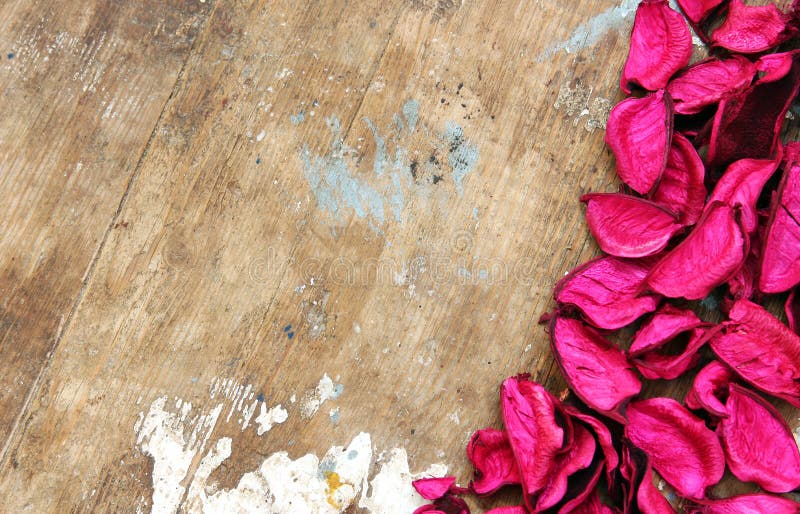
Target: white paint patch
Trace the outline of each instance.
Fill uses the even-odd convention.
[[[261,403],[261,410],[259,416],[255,419],[255,423],[258,425],[257,434],[260,436],[269,431],[274,425],[284,423],[288,418],[288,412],[279,404],[267,410],[265,403]]]
[[[384,461],[381,466],[380,470],[371,481],[369,495],[365,489],[359,502],[359,507],[367,509],[374,514],[408,514],[428,502],[417,494],[412,485],[412,481],[419,478],[444,476],[447,472],[446,466],[439,464],[433,465],[423,472],[418,474],[412,474],[409,469],[407,454],[404,448],[395,448],[379,459]]]
[[[312,417],[319,409],[324,402],[331,399],[336,399],[343,393],[343,384],[334,384],[326,372],[316,387],[311,391],[307,392],[301,400],[301,416],[306,419]]]

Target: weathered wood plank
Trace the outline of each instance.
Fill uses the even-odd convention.
[[[0,123],[0,371],[0,454],[23,406],[76,301],[92,261],[105,236],[142,153],[209,8],[194,2],[18,2],[6,3],[0,11],[0,100],[3,114]]]

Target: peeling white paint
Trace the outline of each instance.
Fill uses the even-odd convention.
[[[336,399],[342,394],[343,388],[343,384],[334,384],[330,377],[325,373],[316,387],[302,398],[300,407],[301,409],[301,416],[304,418],[310,418],[316,413],[324,402],[331,399]]]
[[[381,456],[382,463],[380,470],[370,482],[370,489],[368,495],[366,489],[359,502],[359,507],[367,509],[374,514],[407,514],[412,512],[417,508],[427,503],[422,497],[417,494],[412,485],[412,481],[424,477],[442,477],[447,473],[447,467],[441,464],[435,464],[422,473],[414,474],[410,472],[406,450],[401,448],[396,448]]]
[[[279,404],[267,410],[265,403],[261,403],[261,410],[259,416],[254,420],[258,426],[257,433],[260,436],[269,431],[275,425],[285,422],[288,418],[288,412]]]

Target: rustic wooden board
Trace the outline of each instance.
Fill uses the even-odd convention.
[[[332,445],[346,445],[361,432],[369,433],[374,453],[404,447],[412,472],[446,461],[463,481],[469,478],[463,447],[472,430],[498,423],[497,389],[503,377],[524,371],[560,390],[538,315],[549,308],[552,285],[564,272],[597,252],[584,226],[578,196],[589,190],[613,190],[616,182],[600,128],[617,93],[618,70],[626,51],[626,10],[609,1],[552,2],[506,1],[471,3],[427,0],[347,3],[329,0],[298,7],[297,2],[222,2],[159,8],[138,33],[120,21],[141,84],[152,97],[114,122],[107,148],[69,154],[72,160],[103,159],[115,178],[87,177],[74,195],[103,178],[103,193],[81,218],[67,222],[59,212],[80,202],[80,195],[42,210],[42,242],[52,233],[70,253],[37,264],[49,272],[24,290],[44,307],[5,310],[24,315],[45,349],[73,302],[78,302],[48,362],[30,360],[30,377],[41,371],[40,388],[22,413],[0,472],[0,510],[130,512],[153,508],[155,483],[158,502],[193,511],[205,501],[192,488],[197,484],[230,489],[274,452],[287,451],[293,460],[309,452],[321,457]],[[195,16],[202,29],[173,93],[169,94],[196,30],[165,56],[170,41],[151,43],[146,34],[163,17],[176,23]],[[12,208],[5,219],[0,260],[41,239],[20,236],[30,212]],[[285,406],[289,418],[262,436],[255,431],[261,407]],[[172,468],[154,468],[154,440],[178,434]],[[0,177],[0,187],[34,193],[59,181],[59,174],[51,171],[46,186]],[[38,131],[78,138],[86,128],[84,109],[72,128],[42,124]],[[205,465],[224,441],[230,443],[230,457],[209,469]],[[58,106],[58,89],[41,87],[36,102]],[[20,110],[17,125],[34,127],[38,113]],[[105,240],[80,293],[81,278],[100,240]],[[4,120],[3,144],[23,141]],[[20,414],[20,400],[1,408],[9,420]],[[314,389],[327,374],[334,390]],[[1,282],[15,289],[21,270]],[[123,7],[131,18],[148,6]],[[6,86],[6,97],[22,85]]]
[[[5,3],[0,11],[0,45],[0,95],[3,115],[0,124],[0,370],[0,461],[7,448],[5,443],[41,373],[50,352],[59,339],[116,212],[209,7],[192,2],[48,2],[18,1]]]

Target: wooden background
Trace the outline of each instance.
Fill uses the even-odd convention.
[[[470,475],[463,448],[472,430],[499,423],[498,386],[504,377],[526,370],[558,391],[546,336],[536,319],[551,306],[551,286],[565,272],[597,252],[584,225],[578,196],[590,190],[613,190],[616,184],[602,129],[610,105],[619,99],[617,83],[635,2],[611,0],[461,2],[457,0],[266,2],[179,0],[8,1],[0,10],[0,459],[0,512],[147,512],[153,504],[153,460],[136,437],[142,418],[159,398],[192,404],[193,412],[208,414],[222,400],[225,409],[207,439],[232,438],[232,454],[208,479],[219,488],[231,488],[273,452],[323,455],[333,445],[345,445],[360,432],[370,433],[375,453],[405,447],[412,472],[442,461],[465,483]],[[261,436],[244,425],[243,401],[287,408],[288,420]],[[305,409],[324,373],[344,388],[311,416]],[[197,451],[185,487],[203,454]]]

